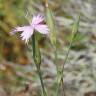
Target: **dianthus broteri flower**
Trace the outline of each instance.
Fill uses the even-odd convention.
[[[42,34],[49,34],[49,30],[47,25],[45,24],[43,24],[44,18],[43,16],[39,15],[35,16],[33,16],[33,18],[30,23],[29,25],[20,27],[21,26],[19,26],[14,29],[13,30],[11,33],[13,35],[18,32],[21,32],[20,37],[23,38],[21,39],[25,41],[25,43],[28,43],[29,40],[34,33],[34,32],[38,32]]]

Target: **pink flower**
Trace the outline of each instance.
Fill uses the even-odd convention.
[[[49,34],[49,29],[48,29],[48,26],[44,24],[43,24],[44,19],[43,16],[40,15],[37,15],[37,16],[33,16],[33,18],[31,22],[30,25],[26,26],[19,27],[19,26],[14,29],[13,29],[13,31],[11,32],[12,35],[14,35],[15,33],[17,33],[17,32],[23,32],[20,34],[20,36],[22,38],[22,40],[24,40],[25,41],[25,43],[28,43],[29,39],[30,39],[34,32],[38,31],[39,33],[41,33],[41,34]],[[35,30],[37,30],[35,31]]]

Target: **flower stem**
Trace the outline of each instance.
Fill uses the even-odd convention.
[[[36,34],[33,34],[32,40],[33,54],[34,61],[37,69],[38,74],[40,81],[42,89],[43,96],[47,96],[44,85],[42,76],[40,68],[41,64],[41,56],[38,44],[38,40],[36,38]]]
[[[47,96],[47,93],[46,93],[44,85],[42,76],[41,71],[39,66],[36,66],[37,68],[38,75],[41,83],[43,96]]]
[[[72,32],[73,34],[72,35],[72,39],[71,39],[69,47],[66,55],[65,58],[63,66],[60,72],[60,79],[59,83],[57,87],[57,91],[56,89],[57,95],[55,96],[58,96],[59,88],[62,83],[63,89],[62,87],[63,91],[63,94],[61,95],[65,96],[65,94],[64,90],[65,92],[64,87],[64,80],[63,79],[64,67],[67,61],[70,50],[74,40],[78,32],[79,24],[80,19],[80,15],[79,14],[76,24],[74,24]]]

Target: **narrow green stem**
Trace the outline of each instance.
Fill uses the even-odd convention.
[[[37,67],[38,76],[39,76],[42,88],[43,93],[42,91],[43,95],[43,96],[47,96],[47,93],[46,93],[44,85],[42,76],[41,71],[39,66],[35,66]]]
[[[58,52],[57,47],[55,43],[53,47],[55,46],[54,51],[55,59],[54,60],[54,64],[56,64],[57,73],[57,77],[58,75],[59,70],[57,61],[58,59],[58,55],[57,50]],[[56,43],[57,43],[57,42],[56,41]]]
[[[58,93],[60,85],[63,84],[62,87],[64,85],[63,76],[64,70],[63,72],[64,68],[65,63],[66,64],[70,50],[71,47],[74,40],[76,34],[73,36],[68,49],[64,62],[63,67],[60,73],[60,79],[59,83],[57,87],[57,91],[56,89],[57,95],[55,96],[58,96]],[[63,96],[65,96],[64,87],[63,88],[63,94],[64,92]]]
[[[70,50],[75,37],[77,35],[78,31],[80,18],[80,14],[79,13],[78,19],[76,23],[76,25],[75,23],[72,31],[73,34],[72,37],[68,50],[64,61],[63,68],[61,70],[60,75],[60,79],[59,83],[57,87],[57,91],[56,89],[57,93],[57,96],[58,96],[59,87],[61,84],[61,82],[64,87],[63,74],[64,72],[64,67],[67,61]],[[65,96],[64,88],[63,86],[63,92],[64,92],[63,96]]]
[[[40,81],[42,89],[43,96],[47,96],[44,85],[42,76],[40,68],[41,64],[41,56],[38,44],[38,40],[36,38],[36,34],[33,34],[32,40],[33,54],[34,61],[37,69],[38,74]]]

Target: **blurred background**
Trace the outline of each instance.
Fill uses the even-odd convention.
[[[58,46],[57,45],[58,53],[58,57],[57,64],[61,67],[64,63],[64,59],[69,46],[72,35],[72,26],[75,21],[76,20],[79,13],[81,13],[80,23],[80,27],[79,28],[78,33],[72,45],[69,56],[68,61],[65,66],[64,71],[64,84],[65,92],[66,96],[96,96],[96,0],[48,0],[49,4],[50,7],[54,15],[54,20],[56,25]],[[30,20],[31,19],[33,14],[42,13],[45,17],[45,13],[44,0],[0,0],[0,96],[39,96],[40,90],[40,83],[32,57],[32,55],[30,51],[30,47],[29,45],[25,45],[23,41],[19,38],[19,34],[12,36],[11,37],[10,33],[14,27],[28,24],[28,20]],[[55,96],[56,84],[56,66],[54,63],[54,51],[51,44],[50,43],[49,39],[45,37],[38,36],[39,40],[39,43],[42,56],[42,64],[41,68],[43,76],[44,83],[46,87],[48,92],[48,96]],[[60,89],[61,94],[62,93],[62,89]]]

